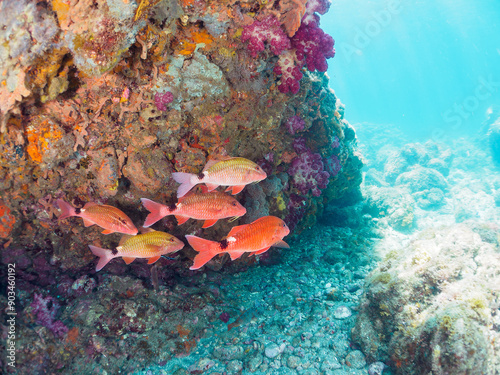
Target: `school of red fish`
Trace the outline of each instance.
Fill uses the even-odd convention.
[[[103,234],[122,233],[122,237],[116,249],[107,249],[89,245],[90,251],[99,258],[96,271],[100,270],[114,258],[121,257],[128,264],[138,258],[148,259],[148,264],[152,264],[159,260],[161,256],[177,252],[184,247],[184,242],[167,233],[148,228],[164,217],[174,214],[179,226],[189,219],[204,220],[203,229],[213,225],[220,219],[228,218],[232,221],[244,215],[247,210],[233,197],[215,189],[219,186],[227,186],[226,192],[231,191],[233,196],[242,191],[246,185],[264,180],[268,175],[255,163],[242,157],[223,157],[208,161],[203,170],[198,174],[176,172],[171,175],[180,185],[177,192],[178,202],[172,205],[165,205],[146,198],[141,199],[142,204],[149,212],[140,233],[131,220],[124,212],[113,206],[88,203],[82,208],[75,208],[60,198],[56,201],[61,212],[59,220],[74,216],[82,218],[85,226],[96,225],[104,229]],[[282,240],[290,232],[285,222],[276,216],[264,216],[249,224],[236,226],[220,241],[213,241],[190,235],[185,236],[190,246],[198,252],[190,269],[197,270],[219,254],[228,253],[232,261],[247,253],[251,256],[264,253],[272,246],[286,248],[290,247]],[[192,192],[191,189],[199,184],[206,184],[201,186],[201,192]]]

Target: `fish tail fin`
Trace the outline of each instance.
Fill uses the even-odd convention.
[[[56,201],[61,212],[60,216],[57,218],[60,220],[73,216],[76,216],[76,212],[75,208],[68,203],[61,199],[57,199]]]
[[[89,247],[93,254],[99,257],[100,258],[96,267],[96,271],[100,271],[109,261],[115,257],[112,251],[108,249],[106,249],[91,245],[89,245]]]
[[[165,216],[162,209],[164,207],[163,205],[153,201],[146,198],[141,198],[141,201],[143,205],[150,213],[147,217],[144,223],[143,227],[145,228],[149,227],[161,219]]]
[[[182,197],[192,189],[195,185],[199,183],[199,179],[198,178],[195,174],[180,172],[175,172],[171,174],[175,181],[181,184],[178,188],[177,195],[178,198]]]
[[[194,264],[190,268],[191,270],[195,270],[200,268],[204,265],[214,257],[220,253],[220,247],[218,242],[208,240],[198,237],[190,235],[186,235],[186,238],[191,247],[196,251],[200,253],[194,257]]]

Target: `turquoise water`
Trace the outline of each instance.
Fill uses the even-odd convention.
[[[422,138],[450,136],[449,132],[462,134],[474,131],[487,117],[487,110],[500,104],[500,3],[493,0],[468,1],[464,0],[412,1],[397,0],[387,1],[337,0],[333,4],[328,14],[321,19],[321,25],[336,41],[336,57],[329,61],[328,73],[331,78],[331,85],[346,106],[346,117],[351,123],[366,122],[395,125],[406,133]]]

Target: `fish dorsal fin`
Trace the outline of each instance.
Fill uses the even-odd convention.
[[[83,218],[84,226],[87,227],[94,225],[95,224],[91,221],[87,219]]]
[[[175,217],[178,223],[178,225],[180,225],[186,222],[189,218],[187,217],[182,216],[178,215],[175,215]]]
[[[124,260],[126,264],[129,264],[135,260],[135,258],[131,257],[123,257],[123,261]]]
[[[282,248],[290,248],[290,247],[285,241],[281,240],[279,241],[272,245],[272,246]]]
[[[159,260],[161,256],[159,254],[158,256],[150,257],[147,263],[148,264],[152,264]]]
[[[133,237],[135,236],[124,234],[121,238],[118,245],[119,247],[123,245],[129,238]]]
[[[229,237],[233,236],[239,232],[243,229],[249,225],[247,224],[243,224],[245,225],[241,225],[233,227],[228,234],[227,237]]]
[[[98,204],[94,202],[88,202],[84,205],[83,209],[86,209],[93,206],[97,206]]]
[[[205,166],[202,171],[203,172],[204,172],[215,164],[221,160],[218,159],[212,159],[208,161],[207,162]]]
[[[139,230],[141,234],[152,233],[150,232],[155,232],[155,230],[151,228],[140,227]],[[131,235],[130,237],[132,237]]]

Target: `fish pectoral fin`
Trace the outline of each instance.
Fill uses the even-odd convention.
[[[208,192],[215,190],[219,185],[217,184],[209,183],[205,183],[208,190]]]
[[[84,226],[87,227],[94,225],[95,224],[91,221],[87,219],[83,218]]]
[[[233,227],[232,228],[228,234],[227,237],[229,237],[233,236],[243,229],[249,225],[247,224],[243,224],[245,225],[241,225]]]
[[[212,226],[219,220],[217,219],[208,219],[207,221],[206,219],[202,227],[203,228],[207,228]]]
[[[115,232],[115,231],[107,229],[103,231],[100,233],[107,235]]]
[[[239,259],[238,258],[240,257],[246,252],[242,251],[232,251],[229,253],[231,260]]]
[[[242,191],[244,189],[245,185],[237,185],[239,186],[234,186],[230,187],[232,191],[232,195],[235,195]]]
[[[267,247],[252,253],[249,255],[258,255],[264,253],[269,250],[270,247]]]
[[[161,256],[159,254],[158,256],[150,257],[147,263],[148,264],[152,264],[159,260]]]
[[[130,257],[123,257],[123,261],[124,260],[126,264],[128,264],[132,263],[135,259],[136,258]]]
[[[285,241],[281,240],[279,241],[272,245],[272,246],[282,248],[290,248],[290,247]]]
[[[187,217],[182,216],[178,215],[175,215],[175,217],[178,223],[178,225],[180,225],[186,222],[189,218]]]

